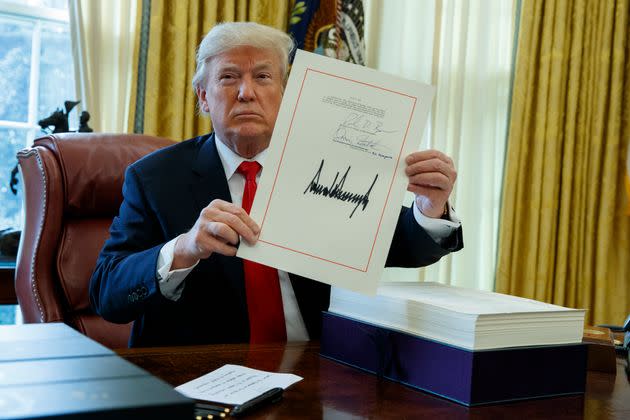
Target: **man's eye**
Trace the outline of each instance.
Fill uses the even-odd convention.
[[[267,73],[262,73],[258,75],[258,78],[261,79],[270,79],[271,77],[271,75]]]
[[[230,80],[235,78],[234,75],[230,74],[223,74],[221,75],[220,76],[220,80]]]

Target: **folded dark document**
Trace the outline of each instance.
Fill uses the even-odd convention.
[[[118,356],[113,352],[66,326],[60,328],[58,324],[42,324],[39,329],[28,328],[30,338],[26,341],[22,333],[0,327],[0,353],[9,360],[0,359],[0,419],[180,419],[193,418],[194,402],[175,391],[171,386]],[[40,348],[26,351],[23,358],[15,357],[17,353],[14,346],[23,347],[26,342]],[[45,326],[47,325],[60,334],[52,334]]]
[[[189,400],[175,392],[169,385],[150,376],[139,376],[139,377],[74,381],[66,383],[51,383],[35,385],[0,387],[0,398],[3,402],[0,413],[0,419],[85,419],[89,418],[106,419],[188,419],[193,418],[193,405]]]
[[[93,356],[114,355],[113,351],[90,339],[65,324],[59,323],[48,323],[44,324],[32,324],[1,326],[0,331],[0,362],[27,360],[36,360],[58,358],[66,358],[86,356]]]
[[[48,384],[104,379],[112,379],[130,377],[143,377],[149,375],[146,371],[115,355],[105,356],[47,359],[0,363],[1,374],[0,389],[7,386],[33,385]]]
[[[321,342],[321,355],[384,377],[469,406],[517,400],[584,393],[586,380],[586,345],[579,344],[521,347],[471,351],[352,319],[325,311],[323,315],[323,328]]]

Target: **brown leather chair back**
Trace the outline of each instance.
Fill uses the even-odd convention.
[[[93,312],[89,302],[89,281],[101,248],[109,233],[109,227],[122,201],[122,186],[127,166],[150,152],[174,143],[166,139],[141,135],[118,134],[68,133],[48,136],[35,140],[33,147],[20,151],[18,157],[22,177],[25,205],[25,221],[18,253],[16,271],[16,292],[25,323],[64,322],[90,337],[111,348],[127,347],[131,324],[118,325],[107,322]]]

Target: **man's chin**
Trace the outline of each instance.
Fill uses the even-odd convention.
[[[230,134],[234,140],[238,141],[249,142],[261,142],[268,143],[271,137],[272,132],[265,127],[264,128],[259,125],[247,124],[248,125],[243,125],[232,131]]]
[[[254,129],[244,129],[244,126],[237,130],[230,130],[224,134],[226,137],[220,136],[225,139],[224,143],[228,144],[231,149],[243,157],[250,158],[267,148],[270,142],[271,134],[268,130]]]

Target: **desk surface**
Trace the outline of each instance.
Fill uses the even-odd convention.
[[[295,373],[305,379],[287,389],[281,402],[252,414],[251,418],[329,418],[340,419],[373,418],[437,418],[460,419],[513,418],[594,419],[630,419],[630,383],[625,371],[625,361],[617,358],[617,375],[594,372],[588,372],[587,393],[583,396],[559,397],[469,408],[413,389],[340,364],[319,356],[319,345],[315,343],[291,343],[285,345],[225,345],[117,350],[118,354],[175,386],[179,385],[229,363],[242,365],[263,370]]]

